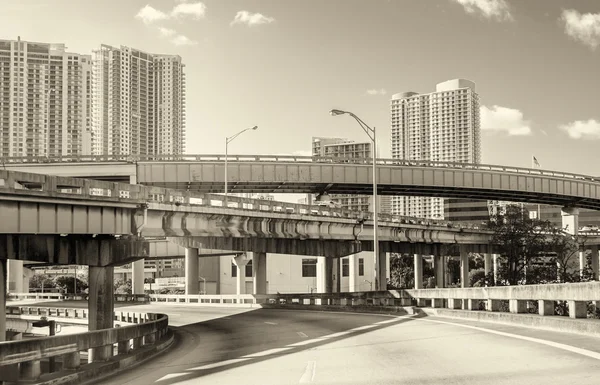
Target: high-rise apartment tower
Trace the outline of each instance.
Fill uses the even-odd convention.
[[[91,56],[67,52],[64,44],[47,44],[19,40],[0,40],[0,156],[59,156],[80,155],[90,151],[91,108]]]
[[[118,48],[103,45],[93,52],[93,79],[92,83],[94,107],[92,153],[96,155],[125,155],[182,154],[185,149],[185,81],[184,66],[180,56],[151,54],[124,46]]]
[[[391,103],[391,119],[392,155],[394,159],[439,161],[473,163],[480,163],[480,126],[479,97],[475,90],[475,82],[463,79],[455,79],[437,84],[435,92],[424,94],[409,92],[392,95]],[[393,214],[440,219],[444,218],[444,207],[443,198],[415,197],[394,197],[392,205]]]

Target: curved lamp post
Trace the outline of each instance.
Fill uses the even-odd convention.
[[[224,181],[224,185],[225,201],[227,207],[228,199],[228,147],[229,143],[243,133],[249,130],[254,130],[258,129],[258,126],[253,126],[255,127],[247,128],[241,131],[230,137],[226,137],[225,154],[225,164]]]
[[[335,109],[333,109],[329,112],[333,116],[347,114],[354,118],[371,140],[373,144],[372,149],[372,163],[373,185],[373,234],[374,268],[374,274],[375,290],[383,290],[383,283],[379,281],[379,277],[378,272],[382,267],[377,264],[379,256],[378,231],[378,213],[377,190],[377,180],[376,157],[377,146],[376,141],[376,133],[375,128],[371,128],[367,124],[354,114],[352,112]]]

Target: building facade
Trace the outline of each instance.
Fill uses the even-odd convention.
[[[392,159],[421,160],[445,162],[479,163],[481,158],[480,149],[480,126],[479,97],[475,90],[475,83],[464,79],[454,79],[436,85],[436,91],[428,94],[419,94],[412,91],[393,95],[391,101],[391,129]],[[393,214],[439,219],[444,219],[444,204],[442,198],[417,197],[394,197],[392,204]]]
[[[52,44],[22,41],[20,38],[16,40],[0,40],[0,156],[36,157],[81,155],[90,151],[91,129],[91,56],[67,52],[64,44]]]
[[[157,55],[122,46],[119,48],[103,45],[93,53],[92,90],[93,94],[92,155],[130,155],[181,154],[185,151],[185,82],[184,65],[180,57],[175,55]]]

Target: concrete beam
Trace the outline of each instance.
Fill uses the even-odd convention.
[[[149,256],[149,245],[147,241],[136,237],[124,237],[118,238],[106,236],[72,235],[65,236],[55,235],[34,235],[24,234],[20,235],[0,234],[0,259],[11,259],[60,264],[98,266],[118,266]]]

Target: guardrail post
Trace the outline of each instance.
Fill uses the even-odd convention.
[[[568,301],[569,313],[569,317],[572,318],[587,318],[587,302],[585,301]]]
[[[448,301],[448,308],[451,309],[461,309],[462,305],[462,301],[461,299],[449,298]]]
[[[155,332],[153,332],[144,336],[144,344],[146,345],[150,345],[155,343],[156,341],[156,336]]]
[[[479,300],[475,299],[464,299],[463,302],[463,310],[478,310],[479,308]]]
[[[500,309],[501,302],[500,300],[492,299],[488,299],[487,302],[486,310],[492,312],[498,312]]]
[[[143,345],[143,337],[144,336],[140,337],[133,338],[133,349],[138,349],[142,347]]]
[[[31,360],[33,361],[22,362],[20,365],[20,376],[22,380],[36,380],[40,377],[41,373],[41,365],[40,360]]]
[[[509,300],[509,311],[512,313],[526,313],[527,311],[527,301],[523,300],[511,300],[513,299]]]
[[[73,353],[68,353],[64,355],[63,356],[63,369],[72,370],[76,370],[78,369],[80,365],[80,361],[81,361],[79,352],[71,352]]]
[[[444,303],[444,299],[438,298],[436,298],[431,300],[431,307],[434,308],[443,308]]]
[[[128,339],[129,340],[119,341],[118,344],[118,353],[121,354],[126,354],[129,352],[130,348],[130,340]]]
[[[551,300],[538,300],[538,311],[539,315],[544,316],[551,316],[555,315],[555,301]]]

